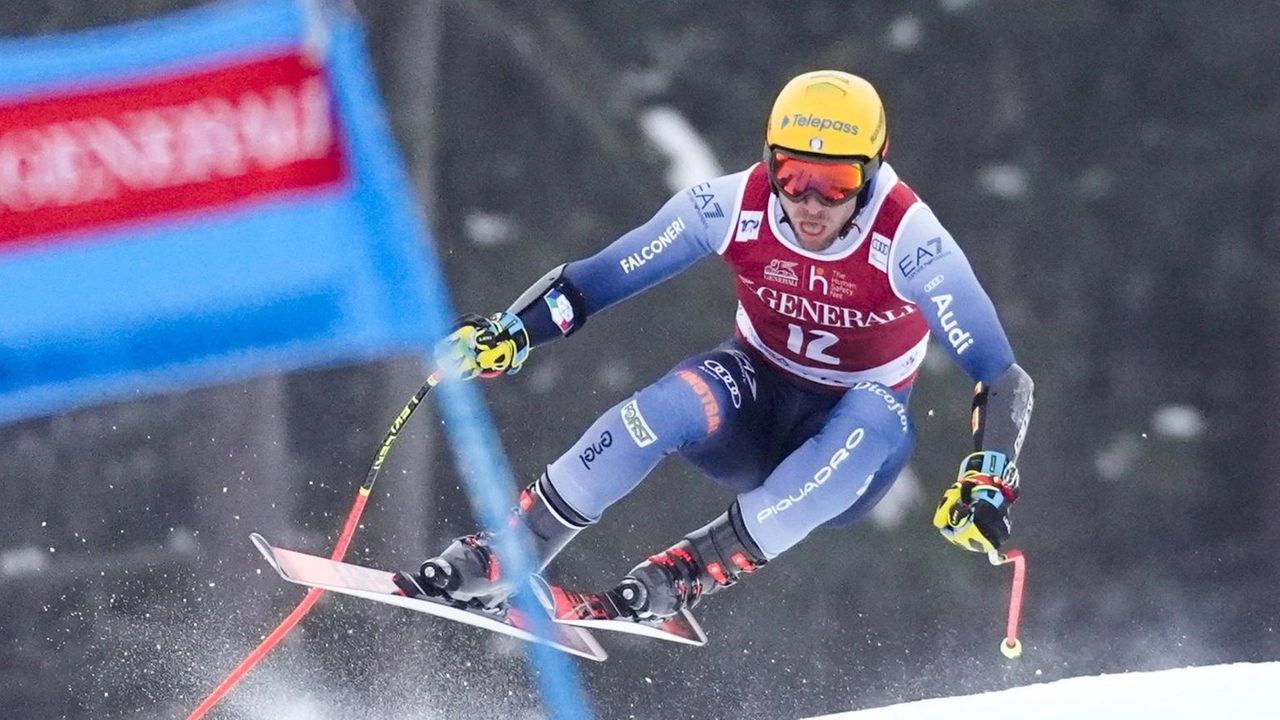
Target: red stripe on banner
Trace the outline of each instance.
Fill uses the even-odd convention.
[[[298,51],[196,71],[168,74],[92,92],[49,94],[0,105],[0,246],[20,240],[169,214],[217,208],[260,197],[336,184],[346,175],[339,130],[324,69]]]

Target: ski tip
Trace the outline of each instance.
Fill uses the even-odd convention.
[[[707,641],[707,635],[688,608],[684,608],[680,613],[685,621],[689,639],[688,644],[700,647],[706,645]]]
[[[583,658],[597,662],[604,662],[608,660],[608,654],[592,633],[585,629],[568,626],[565,628],[577,631],[577,635],[578,639],[586,649],[586,652],[580,652],[572,653]]]
[[[281,572],[281,570],[273,548],[267,540],[261,535],[257,533],[251,533],[250,538],[254,545],[276,572]]]
[[[555,617],[555,604],[552,587],[549,582],[539,575],[535,574],[529,576],[527,583],[534,596],[547,612],[549,616]]]

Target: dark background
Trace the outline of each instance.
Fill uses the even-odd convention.
[[[893,164],[959,240],[1000,311],[1020,362],[1037,380],[1036,411],[1022,459],[1023,497],[1014,511],[1014,540],[1029,560],[1021,661],[1000,657],[1010,572],[947,546],[929,524],[933,506],[967,448],[968,378],[945,362],[928,364],[911,407],[921,435],[911,466],[880,513],[854,530],[821,532],[699,611],[711,642],[702,650],[608,635],[608,664],[579,663],[587,693],[601,718],[798,717],[1084,675],[1236,661],[1277,661],[1280,430],[1270,421],[1280,395],[1280,10],[1275,1],[1193,2],[954,0],[895,2],[636,3],[367,0],[358,3],[385,99],[460,310],[491,312],[505,307],[546,268],[590,253],[648,218],[668,196],[665,157],[646,140],[636,119],[653,106],[675,107],[708,142],[727,173],[756,160],[774,93],[795,73],[827,66],[859,73],[878,85],[888,109]],[[0,608],[0,706],[29,718],[185,717],[303,595],[266,574],[246,535],[260,530],[280,544],[327,555],[385,429],[422,380],[417,359],[399,358],[85,410],[0,428]],[[231,718],[541,716],[521,647],[487,634],[363,602],[329,597],[209,716]],[[731,331],[733,304],[728,272],[714,259],[594,320],[580,336],[535,351],[525,372],[484,386],[520,481],[532,479],[603,410]],[[348,557],[384,567],[408,567],[472,525],[437,419],[430,408],[416,416],[390,459]],[[553,577],[599,587],[722,511],[730,497],[678,461],[668,461],[551,566]],[[23,0],[0,5],[0,35],[31,36],[89,28],[201,4],[171,0]]]

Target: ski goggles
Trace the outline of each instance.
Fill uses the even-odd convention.
[[[838,205],[857,195],[878,169],[880,162],[878,157],[870,160],[848,158],[833,160],[795,154],[774,148],[770,150],[768,156],[768,170],[771,181],[778,192],[792,201],[801,202],[806,195],[813,194],[820,203],[829,206]]]

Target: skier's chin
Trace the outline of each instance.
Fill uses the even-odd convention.
[[[785,196],[779,196],[783,212],[799,245],[805,250],[819,252],[829,247],[836,239],[839,229],[852,215],[855,208],[853,202],[846,202],[833,206],[825,205],[810,197],[797,201]]]
[[[820,250],[830,245],[833,239],[829,224],[824,222],[812,220],[799,220],[794,226],[801,245],[807,249],[814,250]]]

